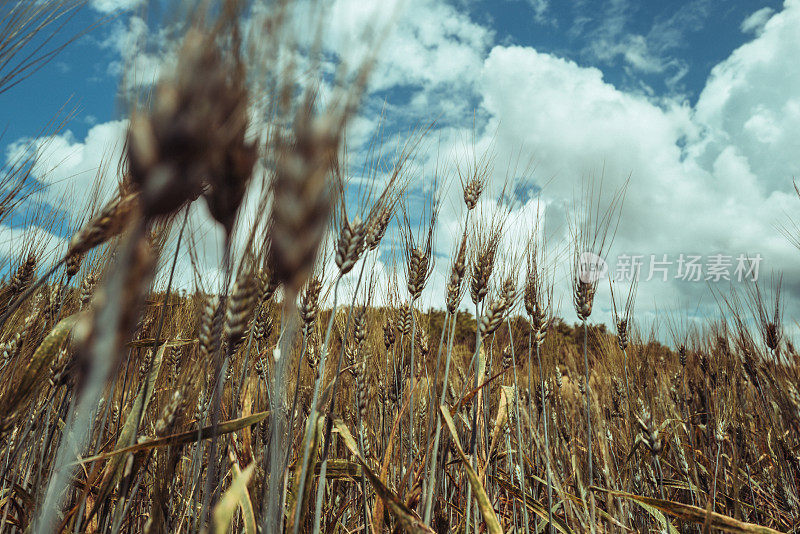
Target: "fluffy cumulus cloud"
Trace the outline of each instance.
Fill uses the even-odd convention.
[[[800,85],[800,66],[796,60],[800,45],[800,2],[792,0],[786,2],[784,10],[770,18],[757,38],[735,50],[728,59],[714,67],[696,106],[697,121],[707,130],[707,143],[698,157],[710,162],[728,146],[735,147],[759,176],[759,185],[764,193],[786,189],[790,176],[797,176],[800,164],[796,156],[800,147],[800,97],[795,89]]]
[[[325,26],[326,43],[331,50],[335,50],[354,61],[365,57],[377,47],[379,52],[377,64],[371,76],[371,90],[383,90],[398,86],[425,86],[429,89],[439,86],[459,85],[466,79],[473,79],[480,68],[484,54],[491,41],[492,31],[473,22],[467,14],[448,3],[437,0],[395,0],[373,4],[379,7],[368,7],[368,3],[358,0],[335,0],[327,9],[328,22]],[[376,27],[381,34],[375,34]]]
[[[6,155],[8,161],[19,161],[27,151],[36,155],[30,175],[43,186],[33,200],[44,202],[54,208],[65,211],[72,218],[79,220],[91,203],[95,190],[100,201],[108,197],[110,188],[116,183],[116,173],[120,159],[127,123],[126,119],[102,123],[92,127],[83,140],[79,140],[69,131],[56,135],[30,140],[26,138],[11,144]]]
[[[656,99],[624,91],[604,81],[602,71],[535,50],[531,47],[495,46],[485,57],[477,86],[482,110],[489,118],[477,145],[479,150],[491,144],[498,155],[492,177],[497,184],[510,176],[503,159],[511,160],[518,151],[534,157],[535,171],[518,178],[529,186],[544,186],[543,198],[554,246],[568,247],[567,214],[584,178],[602,176],[605,195],[628,183],[621,221],[609,259],[613,270],[623,255],[642,255],[644,278],[650,277],[651,254],[658,261],[667,255],[667,282],[655,263],[652,281],[640,284],[640,309],[644,317],[685,301],[702,313],[715,314],[717,304],[704,280],[693,282],[677,280],[680,256],[701,255],[706,274],[713,255],[731,256],[729,272],[734,279],[738,255],[759,256],[762,281],[772,270],[784,273],[784,287],[800,286],[800,270],[796,266],[797,252],[777,229],[799,207],[791,179],[798,174],[797,102],[793,88],[798,86],[798,66],[792,60],[800,50],[798,32],[799,2],[787,2],[783,11],[766,20],[757,36],[715,67],[695,107],[669,98]],[[447,253],[463,213],[456,208],[458,196],[451,186],[441,222],[439,249]],[[512,211],[509,226],[530,227],[533,204],[522,199]],[[453,160],[463,158],[463,134],[450,132],[442,136]],[[441,302],[447,264],[441,261],[429,295],[430,302]],[[566,263],[563,254],[559,290],[569,304]],[[610,302],[600,298],[596,318],[608,320]],[[725,279],[711,286],[724,294],[729,289]],[[800,312],[797,301],[788,306],[794,314]],[[506,234],[518,237],[525,234],[519,228]]]
[[[757,38],[733,52],[729,58],[715,67],[695,108],[667,101],[656,102],[624,92],[604,82],[601,72],[524,47],[495,47],[484,63],[482,91],[485,105],[499,124],[497,134],[502,143],[521,143],[536,156],[538,176],[556,176],[543,195],[569,201],[578,178],[604,170],[604,187],[614,189],[631,177],[611,260],[623,253],[645,255],[645,277],[650,253],[676,261],[681,253],[710,255],[718,253],[735,256],[742,253],[763,255],[762,269],[782,270],[793,287],[800,282],[795,250],[776,229],[797,206],[791,179],[798,174],[798,98],[794,95],[800,69],[793,59],[800,50],[800,36],[796,31],[800,18],[800,3],[788,1],[784,10],[767,21]],[[708,291],[706,285],[672,281],[641,284],[641,303],[646,310],[667,297],[699,296]],[[677,273],[677,263],[671,266],[670,278]]]
[[[33,139],[20,139],[8,146],[5,157],[9,165],[30,164],[30,178],[26,191],[31,193],[16,210],[26,212],[19,222],[15,217],[6,217],[0,225],[0,258],[9,262],[12,268],[27,255],[32,244],[39,257],[40,267],[48,267],[66,251],[69,229],[79,222],[84,220],[92,207],[109,198],[116,180],[116,174],[127,121],[111,121],[91,127],[84,140],[77,140],[71,132]]]

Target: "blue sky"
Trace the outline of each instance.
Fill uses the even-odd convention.
[[[799,209],[791,178],[800,175],[800,99],[800,0],[634,2],[630,0],[401,0],[373,3],[356,0],[334,0],[331,6],[324,44],[333,53],[363,51],[358,36],[365,25],[387,25],[379,62],[371,78],[367,99],[348,130],[348,143],[357,150],[377,129],[384,109],[384,131],[401,139],[410,126],[435,119],[436,124],[410,170],[421,187],[438,162],[453,165],[473,151],[491,150],[496,156],[490,182],[499,185],[508,174],[518,179],[519,203],[511,217],[509,236],[522,238],[534,221],[532,192],[540,190],[554,244],[566,242],[564,215],[582,180],[602,173],[609,191],[631,179],[612,258],[633,254],[670,257],[676,270],[679,255],[762,254],[765,268],[784,271],[784,287],[790,294],[800,289],[799,253],[779,231]],[[146,88],[162,71],[176,45],[175,16],[157,2],[145,10],[142,0],[93,0],[64,29],[66,36],[105,20],[26,81],[0,96],[3,155],[36,136],[63,105],[77,110],[62,133],[50,140],[36,174],[51,189],[40,198],[65,216],[75,217],[102,161],[119,148],[129,107],[125,94]],[[655,315],[658,309],[702,300],[713,309],[708,284],[680,281],[671,274],[669,282],[640,283],[641,313]],[[427,292],[430,302],[440,302],[449,252],[463,216],[456,184],[442,190],[443,208],[436,243],[441,260]],[[1,227],[2,255],[11,257],[20,234]],[[217,232],[207,228],[209,255],[219,245]],[[611,308],[607,298],[597,306],[605,314]],[[793,296],[788,308],[800,310]],[[387,18],[397,4],[397,18]]]
[[[524,0],[463,0],[451,4],[476,23],[490,30],[492,44],[529,46],[543,52],[570,59],[581,65],[600,68],[606,81],[622,89],[645,92],[653,96],[681,96],[694,103],[704,86],[712,67],[724,59],[737,47],[752,38],[752,33],[741,30],[746,18],[761,9],[780,11],[782,1],[758,1],[713,2],[709,0],[646,2],[584,0],[546,3]],[[125,116],[128,108],[118,95],[121,71],[118,67],[120,54],[114,43],[130,17],[143,15],[141,8],[108,11],[110,2],[97,2],[98,9],[84,8],[64,27],[63,35],[76,35],[93,26],[88,35],[81,37],[19,87],[2,96],[4,144],[37,134],[64,105],[78,112],[66,127],[80,140],[94,124]],[[408,93],[403,87],[386,93],[401,102]],[[639,49],[631,45],[639,36],[645,39],[644,57],[639,58]],[[537,13],[539,5],[547,7]],[[642,61],[634,65],[634,58]]]

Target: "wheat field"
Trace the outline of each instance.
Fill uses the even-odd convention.
[[[351,184],[346,129],[360,104],[376,58],[369,55],[335,73],[326,92],[303,80],[323,73],[319,64],[295,65],[281,54],[292,47],[291,2],[275,2],[266,14],[257,66],[238,16],[245,2],[225,0],[218,8],[193,12],[174,65],[139,106],[130,110],[126,142],[111,195],[97,195],[84,220],[70,222],[70,245],[53,257],[34,232],[18,239],[0,291],[0,532],[314,532],[520,532],[531,533],[632,532],[795,532],[798,525],[800,469],[800,358],[785,333],[780,278],[720,295],[720,314],[702,325],[672,317],[653,327],[636,321],[637,283],[614,286],[587,275],[582,253],[604,258],[620,224],[626,186],[601,196],[597,181],[585,181],[568,213],[569,249],[552,248],[537,222],[515,244],[506,239],[509,213],[506,186],[490,181],[491,153],[438,170],[435,186],[422,188],[411,164],[428,143],[428,124],[415,127],[404,144],[367,164],[363,180]],[[177,260],[196,255],[189,213],[199,205],[225,236],[215,279],[175,277]],[[31,11],[2,20],[8,36],[53,32],[53,20],[74,7],[71,1],[45,0]],[[28,161],[4,168],[0,219],[29,217]],[[442,185],[457,189],[462,219],[448,251],[436,249]],[[424,300],[436,262],[447,262],[443,294]],[[613,325],[592,321],[595,298],[613,302]],[[0,45],[0,60],[14,62],[19,47]],[[26,58],[7,84],[25,81]],[[269,115],[262,123],[253,119],[255,103]],[[389,266],[388,276],[375,276],[377,259]],[[268,80],[256,88],[249,80],[256,70]],[[555,283],[560,273],[568,273],[568,293]]]

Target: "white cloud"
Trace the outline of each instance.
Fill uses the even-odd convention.
[[[153,30],[144,19],[138,16],[129,16],[117,20],[113,23],[107,37],[101,44],[104,48],[112,50],[118,55],[118,59],[110,62],[107,68],[109,75],[120,78],[121,82],[121,90],[127,97],[131,91],[149,87],[157,82],[165,68],[174,63],[180,39],[180,25],[165,24]]]
[[[33,250],[37,251],[38,269],[47,268],[65,252],[68,242],[65,238],[55,234],[49,229],[34,225],[27,226],[23,228],[14,228],[3,222],[0,226],[0,256],[3,260],[12,262],[11,269],[17,268],[15,262],[24,260],[26,254]]]
[[[698,156],[705,161],[713,160],[728,144],[735,146],[759,174],[760,184],[765,192],[786,189],[792,176],[798,176],[800,164],[795,156],[800,148],[800,98],[795,90],[800,84],[800,65],[796,60],[800,47],[800,1],[789,0],[783,11],[771,17],[757,38],[735,50],[727,59],[714,67],[696,106],[697,121],[707,131],[706,142]]]
[[[590,48],[594,57],[601,62],[610,63],[620,56],[626,65],[636,71],[648,74],[664,72],[673,60],[662,57],[652,49],[646,37],[638,34],[629,34],[612,39],[605,38],[594,42]]]
[[[143,4],[146,0],[91,0],[90,4],[92,8],[102,13],[113,13],[121,11],[128,11],[137,8]]]
[[[31,176],[46,187],[35,196],[34,200],[45,202],[58,210],[62,210],[76,219],[80,219],[91,202],[94,189],[99,180],[104,185],[98,193],[104,198],[116,182],[116,174],[128,121],[120,120],[102,123],[91,127],[84,140],[77,140],[70,131],[33,140],[22,139],[9,146],[7,154],[7,161],[18,159],[23,151],[33,150],[37,153]]]
[[[553,245],[565,245],[566,226],[562,218],[582,178],[604,172],[604,190],[612,191],[632,176],[612,256],[623,252],[656,255],[761,253],[765,260],[761,268],[783,270],[785,287],[800,287],[800,270],[795,249],[773,228],[788,213],[797,212],[798,202],[791,186],[791,176],[800,176],[800,99],[794,95],[800,83],[800,65],[795,60],[800,50],[800,1],[788,0],[782,12],[766,17],[752,39],[714,68],[695,106],[667,98],[655,99],[625,91],[606,82],[600,69],[587,67],[526,47],[490,47],[493,32],[478,25],[451,5],[431,0],[409,0],[402,15],[392,22],[371,86],[373,92],[401,87],[412,92],[402,104],[388,103],[390,120],[401,114],[405,124],[444,112],[451,120],[430,134],[427,149],[409,167],[422,182],[439,161],[450,164],[472,151],[472,104],[477,103],[476,154],[490,147],[498,153],[492,174],[495,185],[506,177],[508,166],[520,149],[524,155],[519,169],[508,174],[528,185],[544,186],[545,217],[555,238]],[[113,147],[124,131],[124,121],[97,125],[83,141],[64,135],[51,139],[49,161],[64,162],[43,178],[56,192],[70,184],[78,189],[90,183],[105,148]],[[357,56],[359,30],[377,16],[354,0],[338,0],[330,6],[331,31],[325,43],[332,49],[343,46]],[[708,292],[705,283],[669,282],[642,283],[638,308],[649,317],[679,297],[694,301]],[[614,54],[624,54],[626,63],[641,71],[666,70],[659,41],[651,36],[608,42],[625,45]],[[446,191],[436,252],[448,256],[462,220],[460,193],[457,180]],[[209,228],[201,207],[191,219],[198,229],[200,254],[211,274],[221,245],[219,231]],[[423,305],[442,303],[448,260],[441,258],[423,298]],[[525,198],[513,211],[508,235],[520,239],[532,220],[533,202]],[[368,138],[376,118],[365,113],[351,129],[361,139]],[[607,318],[610,304],[602,287],[595,320]],[[564,317],[572,318],[564,279],[559,287]],[[609,24],[624,27],[624,2],[617,2],[619,13]],[[134,20],[127,28],[134,37],[147,28]],[[535,157],[536,171],[523,173],[527,155]],[[706,296],[705,304],[713,309],[714,301]]]
[[[800,148],[796,132],[800,131],[800,101],[793,94],[800,81],[800,69],[794,59],[800,51],[800,3],[791,0],[783,12],[773,17],[755,40],[739,48],[714,69],[695,109],[666,100],[656,103],[647,98],[620,90],[603,81],[602,72],[523,47],[495,47],[485,61],[481,88],[485,106],[498,126],[498,146],[521,145],[536,156],[538,181],[555,176],[543,194],[557,203],[569,203],[581,177],[604,170],[606,190],[618,186],[631,174],[631,180],[612,257],[619,253],[668,254],[675,260],[680,253],[722,254],[759,253],[765,257],[761,268],[782,270],[792,286],[800,285],[800,270],[796,266],[796,251],[775,229],[787,212],[797,212],[798,204],[790,182],[800,169],[796,156]],[[653,302],[662,306],[682,294],[698,298],[708,290],[704,284],[646,282],[639,287],[641,308],[653,312]],[[714,307],[713,299],[706,298],[706,306]],[[599,305],[607,312],[607,300]]]
[[[565,247],[566,224],[563,218],[583,177],[604,173],[604,188],[608,193],[632,176],[612,257],[625,253],[662,256],[667,253],[674,263],[680,254],[731,254],[734,267],[737,254],[762,254],[764,272],[774,269],[785,272],[785,287],[800,285],[800,268],[796,267],[796,251],[775,229],[787,212],[797,211],[797,200],[789,181],[797,171],[797,118],[800,105],[792,97],[797,66],[789,63],[800,51],[800,36],[788,35],[797,25],[797,2],[788,2],[784,12],[774,17],[755,40],[740,48],[714,69],[696,107],[668,98],[655,99],[622,90],[604,81],[602,72],[526,47],[495,47],[483,57],[478,46],[470,53],[484,58],[478,76],[452,79],[449,73],[431,70],[432,86],[446,82],[446,101],[460,100],[450,95],[476,94],[482,100],[476,114],[489,120],[479,122],[476,153],[493,144],[498,157],[492,174],[495,185],[506,179],[507,162],[520,150],[535,157],[536,171],[521,178],[545,187],[543,194],[554,247]],[[638,307],[649,318],[678,299],[711,314],[716,305],[705,283],[671,281],[642,283]],[[472,121],[467,120],[434,131],[436,150],[417,159],[417,168],[433,168],[433,161],[463,161]],[[439,254],[449,255],[463,215],[457,180],[446,191],[436,244]],[[449,261],[440,258],[421,305],[441,305]],[[628,46],[626,61],[642,70],[663,68],[656,57],[648,56],[648,41],[640,39],[635,46]],[[532,218],[533,203],[527,201],[512,211],[509,235],[521,239]],[[440,97],[434,89],[418,91],[408,109],[410,117],[421,117],[426,104]],[[559,289],[565,318],[572,317],[563,255]],[[608,320],[610,305],[603,287],[594,319]],[[700,24],[703,5],[698,3],[693,24]],[[678,273],[673,262],[671,275]]]
[[[731,255],[734,269],[737,254],[762,254],[762,277],[772,269],[785,272],[785,287],[800,286],[797,252],[775,228],[789,212],[797,212],[798,201],[791,187],[791,177],[798,174],[797,116],[800,106],[794,96],[797,66],[790,63],[800,50],[800,36],[789,34],[797,27],[798,3],[788,2],[785,11],[774,17],[755,40],[740,48],[714,69],[696,107],[666,98],[657,100],[622,90],[604,81],[602,72],[526,47],[496,47],[485,57],[479,82],[473,84],[482,99],[480,111],[490,117],[478,133],[477,152],[493,143],[498,156],[492,174],[495,185],[506,179],[506,163],[518,149],[535,157],[536,170],[522,179],[546,186],[543,193],[554,247],[567,247],[565,215],[583,178],[604,173],[604,191],[610,192],[632,176],[611,258],[621,254],[643,254],[646,267],[652,255],[668,254],[674,263],[680,254]],[[641,283],[638,309],[649,318],[678,299],[713,314],[716,304],[705,283],[672,281]],[[447,190],[437,243],[438,252],[449,254],[463,216],[457,182]],[[464,160],[463,139],[469,139],[468,128],[436,131],[442,160]],[[440,261],[422,301],[441,305],[448,261]],[[510,235],[520,239],[523,227],[530,226],[532,205],[529,201],[513,209]],[[566,261],[562,260],[558,292],[565,304],[561,312],[570,319]],[[609,319],[610,305],[604,287],[599,298],[595,320]],[[795,301],[789,309],[800,311]],[[678,273],[673,262],[671,276]]]
[[[587,171],[604,161],[617,167],[635,169],[652,165],[652,157],[677,159],[680,151],[673,143],[688,128],[689,110],[676,106],[666,112],[643,97],[622,92],[603,81],[601,70],[581,67],[574,63],[527,48],[516,47],[506,48],[497,47],[488,55],[483,72],[484,105],[501,124],[499,134],[507,142],[518,139],[526,143],[536,155],[537,163],[561,174],[568,163],[568,170]]]
[[[765,7],[756,11],[744,19],[740,27],[741,31],[745,33],[759,33],[775,11],[769,7]]]
[[[667,17],[659,15],[647,31],[630,31],[632,16],[636,9],[628,0],[613,0],[608,2],[593,28],[585,32],[588,42],[583,52],[591,59],[606,64],[613,64],[620,60],[627,73],[638,83],[640,74],[663,74],[666,86],[672,91],[688,72],[688,63],[676,54],[676,50],[685,47],[687,34],[701,30],[710,12],[711,1],[707,0],[694,0],[684,3]],[[582,20],[581,26],[590,26],[594,21],[592,17]]]
[[[475,79],[492,36],[491,30],[473,22],[468,14],[445,2],[437,0],[395,0],[369,5],[361,0],[336,0],[326,7],[324,31],[325,44],[328,50],[337,52],[354,64],[359,64],[359,60],[379,47],[378,61],[370,80],[370,90],[381,90],[400,85],[426,86],[426,88]],[[298,17],[299,23],[309,24],[303,17]],[[375,28],[382,33],[374,36]]]
[[[535,19],[539,22],[545,22],[545,15],[549,7],[549,0],[528,0],[535,13]]]

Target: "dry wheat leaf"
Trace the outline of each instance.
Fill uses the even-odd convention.
[[[214,534],[222,534],[227,533],[237,508],[241,508],[246,534],[256,534],[256,525],[252,505],[247,487],[255,469],[255,462],[251,464],[241,472],[234,462],[233,467],[234,472],[230,487],[221,498],[214,510]]]
[[[462,461],[480,509],[487,527],[487,531],[491,534],[502,534],[503,532],[488,496],[477,474],[470,465],[469,461],[462,448],[452,419],[446,406],[442,405],[440,409],[448,429],[451,435],[456,450]]]
[[[706,520],[710,518],[710,526],[728,533],[741,534],[782,534],[781,532],[764,526],[743,522],[715,512],[708,513],[701,508],[673,501],[642,496],[619,491],[605,489],[592,486],[591,489],[608,493],[635,501],[640,504],[646,505],[678,518],[699,524],[703,524]]]
[[[343,421],[336,419],[334,423],[335,428],[342,438],[345,445],[361,464],[364,473],[370,481],[380,499],[386,503],[388,509],[396,518],[398,522],[406,532],[413,533],[419,533],[434,534],[433,530],[426,526],[418,515],[407,507],[390,489],[385,486],[374,472],[368,467],[358,451],[358,447],[355,440]]]

